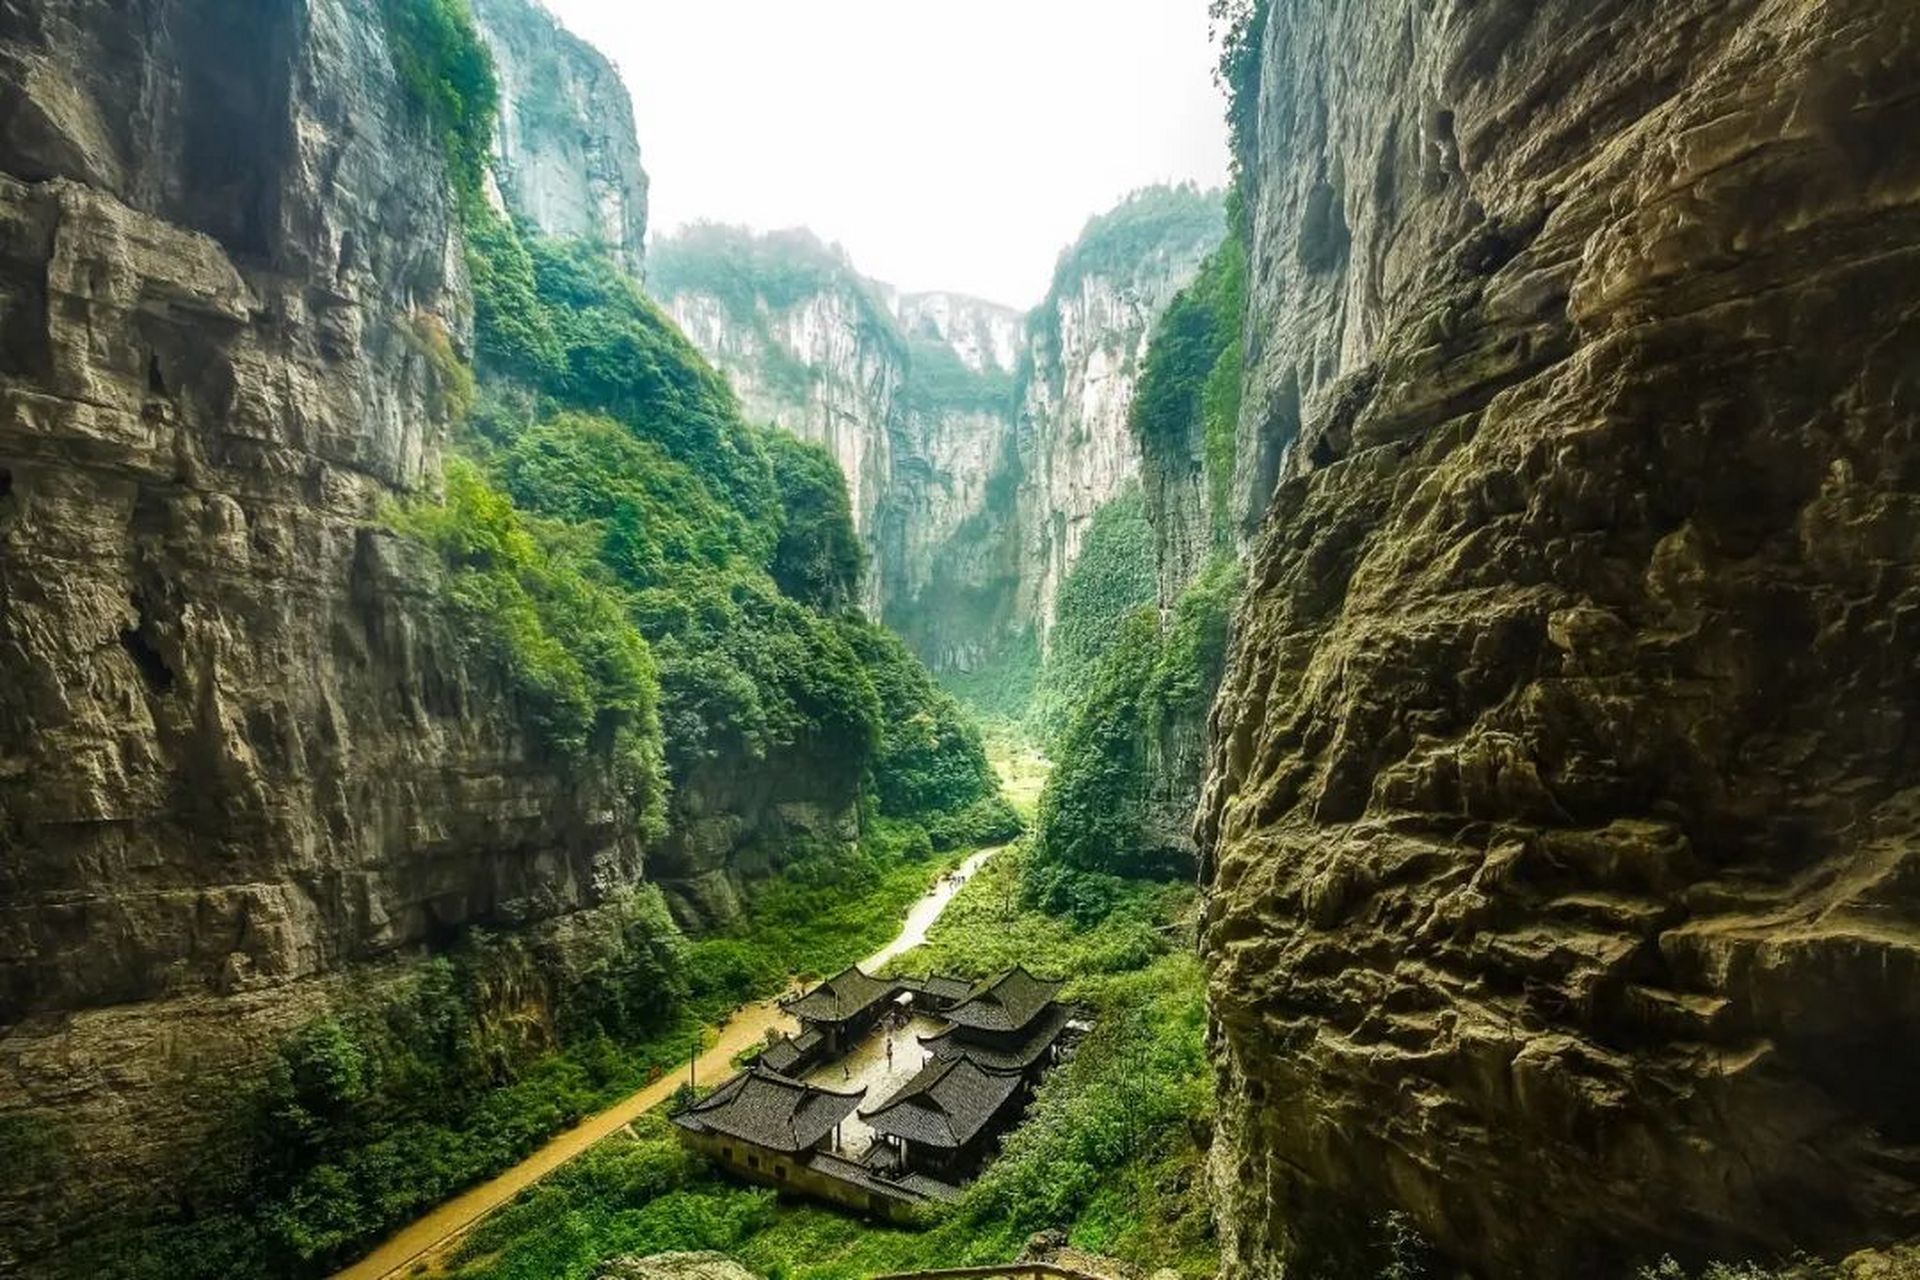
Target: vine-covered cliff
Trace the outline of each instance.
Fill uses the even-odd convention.
[[[977,734],[899,643],[850,611],[863,569],[844,480],[825,453],[747,422],[731,390],[621,268],[621,245],[541,234],[538,213],[511,223],[491,200],[497,106],[524,108],[525,81],[501,78],[464,4],[272,0],[239,14],[215,0],[165,0],[134,15],[102,3],[0,12],[0,768],[0,1273],[208,1276],[319,1273],[425,1205],[496,1169],[684,1043],[685,1021],[784,981],[786,970],[735,943],[698,973],[680,929],[736,918],[770,877],[797,863],[819,894],[913,881],[912,854],[1009,831]],[[545,25],[500,59],[605,68]],[[583,137],[578,122],[521,139],[522,174],[544,172],[543,139]],[[600,110],[591,94],[548,107]]]
[[[1202,836],[1220,1113],[1214,1178],[1228,1275],[1329,1274],[1384,1264],[1384,1237],[1419,1237],[1477,1275],[1618,1274],[1638,1259],[1833,1253],[1920,1230],[1911,1081],[1920,1076],[1920,910],[1915,874],[1916,477],[1914,288],[1920,274],[1919,34],[1906,7],[1877,0],[1348,5],[1298,0],[1259,6],[1245,28],[1238,108],[1251,235],[1249,385],[1232,486],[1240,511],[1259,523],[1248,592],[1219,705]]]
[[[0,1111],[53,1115],[84,1179],[6,1208],[17,1223],[51,1212],[67,1220],[151,1193],[210,1120],[191,1101],[316,1007],[325,974],[480,921],[525,924],[588,908],[641,876],[641,840],[605,763],[562,764],[544,756],[495,670],[472,656],[439,598],[432,560],[371,521],[382,503],[434,484],[450,417],[436,349],[469,324],[458,216],[441,153],[398,81],[378,14],[351,4],[173,5],[148,10],[135,31],[109,6],[15,9],[1,21],[0,282],[5,328],[0,391],[0,833]]]

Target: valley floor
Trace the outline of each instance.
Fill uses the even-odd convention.
[[[447,1202],[393,1236],[365,1259],[337,1273],[335,1280],[384,1280],[433,1263],[479,1222],[548,1175],[668,1101],[689,1078],[676,1072],[661,1076],[627,1098],[556,1137],[515,1167]],[[775,997],[741,1006],[719,1029],[692,1063],[691,1077],[698,1083],[711,1083],[732,1073],[734,1060],[777,1034],[796,1032],[797,1026]],[[919,945],[966,882],[1000,849],[990,848],[973,853],[952,872],[940,874],[924,896],[910,907],[897,937],[860,963],[870,973]]]
[[[1044,1083],[1025,1121],[1008,1137],[1003,1153],[955,1207],[932,1210],[920,1230],[876,1226],[825,1207],[779,1199],[773,1192],[733,1183],[681,1148],[661,1111],[649,1112],[532,1188],[478,1226],[435,1267],[458,1280],[587,1280],[608,1257],[680,1250],[718,1250],[780,1280],[849,1280],[887,1272],[1008,1262],[1036,1230],[1065,1229],[1076,1245],[1150,1268],[1172,1266],[1187,1275],[1213,1275],[1216,1260],[1201,1169],[1209,1112],[1201,977],[1187,940],[1195,897],[1189,888],[1136,885],[1105,919],[1084,926],[1018,905],[1019,851],[991,861],[963,887],[922,946],[891,967],[985,975],[1018,961],[1069,981],[1067,996],[1097,1009],[1100,1022],[1077,1056]]]

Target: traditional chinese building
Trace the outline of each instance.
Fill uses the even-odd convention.
[[[883,1178],[864,1165],[837,1155],[840,1126],[864,1100],[865,1090],[844,1093],[812,1086],[756,1063],[672,1117],[683,1142],[738,1176],[791,1193],[807,1195],[859,1211],[898,1220],[919,1203],[952,1190],[928,1178]]]
[[[815,1035],[807,1054],[808,1060],[831,1059],[845,1052],[872,1028],[903,988],[897,982],[872,978],[857,967],[850,967],[798,997],[782,1001],[783,1007],[803,1024],[801,1036],[794,1038],[797,1045]]]
[[[1070,1011],[1055,999],[1063,983],[1040,979],[1018,966],[997,978],[974,988],[969,996],[941,1014],[951,1025],[936,1035],[921,1039],[937,1061],[945,1062],[964,1057],[989,1073],[1018,1075],[1034,1081],[1057,1059],[1059,1047],[1069,1023]]]
[[[860,1114],[890,1150],[889,1173],[918,1173],[952,1184],[975,1174],[992,1151],[1000,1134],[1016,1119],[1023,1100],[1023,1080],[1019,1075],[988,1072],[964,1056],[930,1063],[885,1102]]]

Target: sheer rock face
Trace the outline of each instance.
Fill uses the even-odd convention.
[[[642,162],[629,92],[615,68],[596,48],[568,33],[536,0],[473,0],[474,17],[492,55],[500,88],[500,117],[495,136],[495,176],[504,206],[548,235],[605,243],[634,277],[643,274],[650,183]]]
[[[1575,0],[1352,4],[1287,0],[1271,14],[1252,174],[1254,377],[1238,487],[1250,513],[1266,513],[1215,725],[1213,768],[1200,822],[1210,893],[1205,932],[1222,1100],[1215,1169],[1228,1275],[1313,1273],[1391,1208],[1478,1275],[1579,1276],[1634,1255],[1846,1250],[1920,1228],[1920,734],[1920,440],[1920,14],[1892,0]]]
[[[893,567],[877,536],[880,506],[889,496],[902,427],[905,354],[877,298],[850,279],[811,291],[783,306],[760,305],[749,324],[717,296],[699,291],[675,292],[662,302],[698,350],[728,374],[749,420],[777,424],[802,439],[822,446],[835,457],[846,481],[855,524],[873,564],[863,583],[867,611],[877,612],[879,583]]]
[[[703,354],[727,372],[750,418],[774,424],[831,452],[846,479],[854,520],[870,559],[861,602],[868,613],[897,626],[931,665],[951,667],[985,642],[973,635],[975,620],[1003,625],[1008,607],[992,597],[1009,593],[1012,578],[985,567],[977,573],[953,547],[956,537],[999,536],[1002,524],[988,514],[989,484],[1006,461],[1013,419],[1011,402],[993,403],[987,380],[1010,384],[1018,361],[1022,318],[1010,309],[953,294],[897,295],[886,286],[860,278],[837,252],[798,232],[780,234],[833,264],[814,285],[792,295],[752,297],[750,314],[702,287],[663,289],[663,304]],[[981,393],[939,401],[917,393],[914,347],[945,347],[950,359],[982,379]],[[962,596],[971,603],[966,616],[950,616],[947,603]]]
[[[885,285],[858,277],[842,255],[799,231],[776,235],[833,260],[815,287],[792,291],[789,281],[733,280],[756,290],[745,306],[708,288],[662,287],[662,303],[703,354],[728,373],[751,417],[778,425],[833,452],[847,478],[857,526],[870,555],[864,606],[897,630],[936,671],[972,671],[1009,642],[1030,631],[1043,638],[1054,619],[1056,596],[1094,513],[1140,472],[1126,420],[1154,320],[1193,275],[1215,239],[1182,230],[1140,248],[1136,261],[1083,275],[1030,315],[954,293],[898,294]],[[956,396],[947,372],[923,376],[931,345],[981,379],[980,387]]]
[[[1044,642],[1056,619],[1058,595],[1096,513],[1140,475],[1140,451],[1128,427],[1134,392],[1157,318],[1193,277],[1219,237],[1216,231],[1191,241],[1171,237],[1122,272],[1089,274],[1049,300],[1030,327],[1031,376],[1026,385],[1021,412],[1020,534],[1022,574],[1017,615],[1034,627]]]
[[[151,1196],[203,1127],[220,1119],[222,1088],[324,1001],[329,973],[476,922],[521,926],[587,909],[641,876],[633,823],[607,779],[543,762],[492,672],[470,661],[440,602],[437,565],[378,529],[378,507],[429,482],[446,428],[425,338],[465,327],[463,257],[435,145],[400,93],[373,7],[339,0],[234,4],[163,0],[129,6],[83,2],[0,8],[0,672],[0,1115],[54,1116],[91,1182],[0,1210],[8,1222]]]

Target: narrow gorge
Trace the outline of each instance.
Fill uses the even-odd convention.
[[[1177,90],[1161,15],[1096,4],[860,17],[834,6],[633,9],[586,0],[0,0],[0,1278],[856,1279],[934,1274],[1156,1280],[1920,1280],[1920,904],[1914,786],[1920,674],[1920,14],[1895,0],[1167,0],[1208,49]],[[879,968],[891,1005],[864,1054],[935,1054],[915,993],[986,999],[1023,972],[1070,1034],[1017,1086],[963,1055],[1017,1117],[909,1215],[820,1203],[682,1142],[671,1122],[779,1053],[788,1000],[936,915]],[[947,142],[951,185],[913,198],[1043,204],[1013,133],[1053,146],[1084,228],[1025,297],[977,298],[998,246],[925,239],[952,289],[903,289],[866,274],[867,242],[723,216],[753,170],[712,140],[743,127],[819,151],[821,180],[791,207],[835,209],[826,159],[852,152],[897,197],[891,125],[930,130],[957,101],[1005,153]],[[1224,164],[1162,165],[1198,82]],[[851,99],[875,114],[811,136],[767,112]],[[654,48],[699,70],[702,100],[647,82]],[[443,1230],[449,1205],[504,1173],[513,1190]],[[1015,84],[1027,42],[1047,42],[1048,85]],[[1040,104],[1008,125],[986,93]],[[884,96],[903,59],[925,94]],[[836,1123],[814,1148],[851,1169]]]

